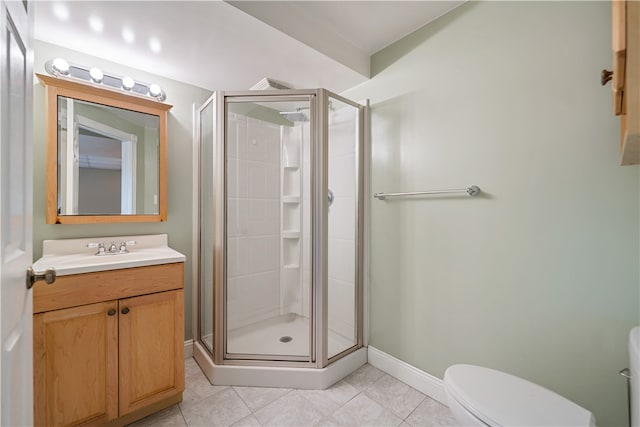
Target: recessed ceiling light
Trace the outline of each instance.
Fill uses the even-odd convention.
[[[125,42],[132,44],[135,40],[135,33],[130,28],[126,27],[122,29],[122,36]]]
[[[151,37],[149,41],[149,46],[152,51],[156,53],[158,53],[162,50],[162,46],[160,41],[159,39],[155,37]]]
[[[104,24],[101,18],[97,16],[93,15],[89,17],[89,24],[92,30],[96,32],[100,33],[102,32],[104,28]]]
[[[54,3],[53,8],[53,12],[56,17],[62,21],[67,21],[70,15],[69,9],[65,4],[59,3]]]

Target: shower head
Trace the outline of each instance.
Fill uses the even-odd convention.
[[[284,118],[290,121],[295,122],[308,122],[309,120],[306,114],[305,114],[301,112],[280,112],[279,114]]]
[[[298,108],[294,111],[284,111],[279,113],[282,117],[290,121],[295,122],[308,122],[309,118],[306,113],[303,112],[303,110],[307,110],[309,108],[303,107],[302,108]]]

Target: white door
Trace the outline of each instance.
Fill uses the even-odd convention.
[[[21,426],[33,424],[32,321],[32,297],[26,286],[26,271],[32,262],[32,76],[32,23],[33,5],[28,0],[0,0],[0,222],[0,330],[1,334],[0,365],[0,426]]]

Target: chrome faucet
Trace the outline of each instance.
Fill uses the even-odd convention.
[[[94,254],[97,255],[106,255],[106,250],[103,243],[89,243],[85,245],[88,248],[98,248],[98,251]]]
[[[111,255],[130,253],[127,247],[137,244],[135,241],[131,241],[121,242],[119,247],[113,240],[107,249],[103,243],[88,243],[85,247],[92,248],[98,248],[98,250],[95,254],[96,256]]]

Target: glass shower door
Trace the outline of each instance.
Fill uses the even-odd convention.
[[[360,325],[359,326],[360,292],[359,252],[362,248],[359,215],[361,191],[360,172],[362,151],[360,134],[362,125],[359,106],[330,94],[325,107],[328,126],[327,140],[328,206],[327,229],[328,236],[327,267],[327,355],[329,359],[358,345]]]
[[[215,225],[212,215],[214,211],[214,192],[215,111],[215,96],[207,101],[200,110],[200,202],[200,253],[199,322],[199,330],[200,340],[207,350],[212,354],[214,349],[214,255],[214,231]]]
[[[225,359],[299,360],[312,361],[312,318],[310,297],[311,285],[310,220],[311,216],[309,190],[310,186],[311,96],[291,96],[228,97],[225,106],[226,233],[225,322],[226,335]]]

